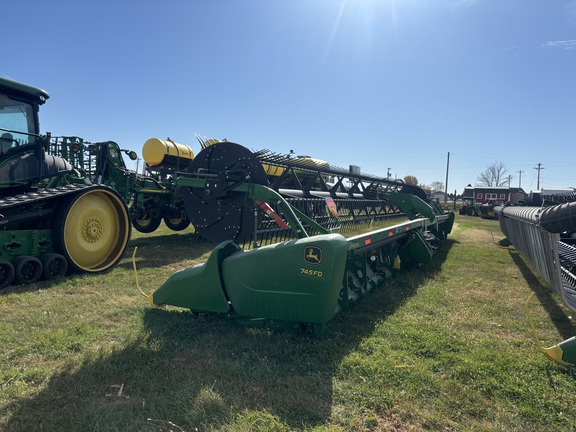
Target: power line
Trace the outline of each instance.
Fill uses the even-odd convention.
[[[543,167],[541,167],[541,163],[538,163],[537,167],[534,167],[534,169],[538,170],[537,185],[537,190],[540,190],[540,172],[542,169],[546,169]]]
[[[444,202],[446,205],[447,200],[448,184],[449,169],[450,157],[450,152],[448,152],[447,157],[446,176],[445,185],[445,189]]]
[[[521,178],[523,172],[526,172],[522,170],[518,170],[520,171],[515,171],[519,173],[519,188],[521,188],[521,180],[522,176]]]

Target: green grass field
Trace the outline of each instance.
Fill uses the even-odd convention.
[[[153,235],[134,235],[123,263],[106,275],[80,276],[28,286],[16,286],[0,291],[0,431],[503,431],[575,431],[576,381],[573,372],[549,361],[538,350],[524,312],[524,304],[531,291],[537,294],[530,308],[539,337],[547,347],[576,334],[572,312],[560,304],[552,289],[537,276],[525,259],[514,250],[498,247],[494,242],[502,237],[497,222],[458,215],[454,230],[433,262],[418,269],[399,273],[384,286],[329,323],[323,337],[315,338],[243,328],[232,322],[212,316],[197,316],[176,308],[152,309],[135,286],[131,255],[136,245],[139,281],[144,291],[151,292],[176,270],[204,261],[212,247],[193,241],[189,232],[175,234],[164,229]]]

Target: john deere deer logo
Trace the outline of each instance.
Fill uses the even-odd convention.
[[[312,264],[320,264],[322,259],[322,250],[318,247],[312,246],[310,246],[305,248],[304,255],[304,259],[307,263]]]

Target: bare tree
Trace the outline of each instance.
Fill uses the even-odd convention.
[[[430,185],[430,189],[433,191],[439,191],[443,192],[444,190],[444,183],[440,181],[433,181]]]
[[[477,176],[477,185],[482,186],[496,187],[501,186],[505,186],[508,180],[507,169],[503,162],[495,162],[491,164],[483,171]]]
[[[411,175],[406,175],[403,179],[406,184],[417,185],[418,185],[418,181],[416,177]]]
[[[420,184],[419,187],[424,190],[429,197],[432,196],[433,192],[434,192],[429,185]]]

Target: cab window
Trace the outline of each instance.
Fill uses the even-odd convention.
[[[32,105],[24,102],[12,99],[5,95],[0,95],[0,151],[4,153],[11,148],[31,143],[35,140],[35,136],[30,134],[35,134],[34,119],[34,113]]]

